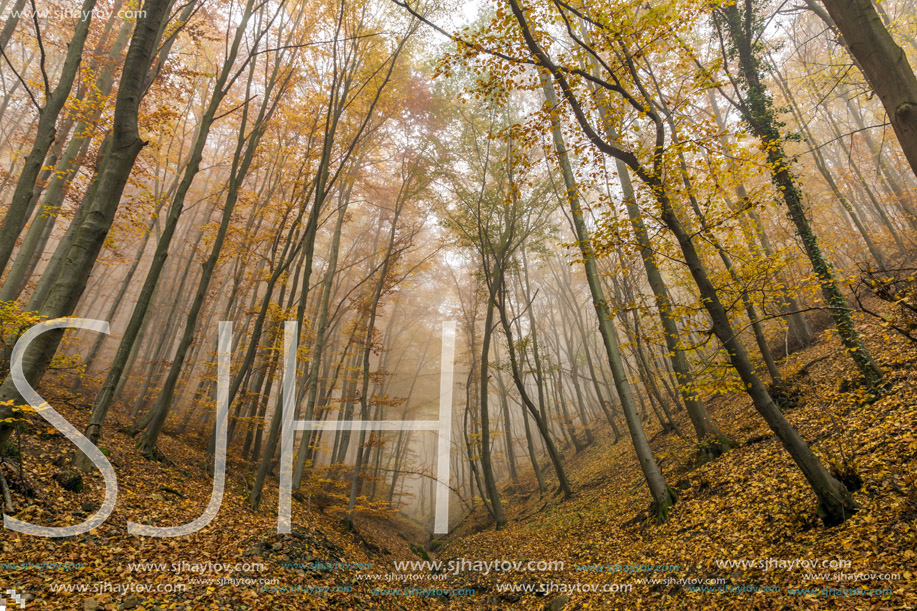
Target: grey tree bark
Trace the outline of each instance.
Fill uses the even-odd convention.
[[[872,0],[821,0],[843,36],[846,48],[855,59],[885,108],[903,150],[913,172],[917,175],[917,79],[904,51],[894,40],[883,24]]]
[[[669,507],[675,502],[675,493],[667,484],[655,459],[644,429],[637,414],[631,387],[625,372],[617,335],[599,277],[594,252],[577,193],[577,188],[557,118],[553,114],[553,109],[558,106],[552,83],[544,81],[542,87],[545,97],[552,110],[552,130],[554,146],[560,162],[567,194],[567,198],[585,271],[612,375],[636,454],[651,494],[657,519],[664,520],[667,516]],[[514,12],[518,11],[518,6],[514,4]],[[521,17],[521,11],[516,17]]]

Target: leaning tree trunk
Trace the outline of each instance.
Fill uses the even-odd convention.
[[[763,383],[757,375],[740,339],[733,329],[728,314],[719,297],[688,234],[680,224],[664,191],[664,187],[648,175],[644,178],[651,183],[660,200],[663,220],[675,236],[700,292],[701,299],[711,318],[713,331],[726,350],[756,408],[780,440],[804,475],[819,499],[819,512],[827,525],[839,524],[856,511],[856,505],[845,487],[830,475],[805,441],[787,420],[772,399]]]
[[[623,193],[625,206],[633,229],[633,234],[637,242],[645,273],[653,294],[665,341],[670,360],[678,381],[678,387],[699,442],[704,443],[709,452],[715,456],[730,448],[733,444],[718,428],[711,420],[704,404],[693,387],[694,380],[673,314],[670,297],[658,265],[656,253],[650,242],[647,229],[636,199],[628,168],[622,161],[615,159],[616,168]],[[556,99],[553,89],[548,81],[543,81],[543,88],[546,96],[551,95]],[[604,106],[601,110],[603,117],[608,113]]]
[[[854,209],[852,204],[842,192],[821,150],[822,145],[816,139],[809,129],[795,100],[790,90],[790,86],[775,64],[771,61],[769,69],[784,96],[798,128],[809,145],[816,166],[835,198],[847,214],[856,229],[862,237],[871,255],[881,269],[890,269],[882,252],[875,244],[862,220]]]
[[[856,511],[856,505],[846,488],[829,474],[807,444],[788,422],[774,403],[761,380],[757,376],[740,340],[732,328],[728,313],[722,303],[692,242],[692,237],[684,228],[675,214],[659,172],[664,141],[661,123],[656,116],[651,116],[656,126],[656,150],[651,168],[644,166],[632,152],[615,147],[601,138],[589,122],[566,77],[537,43],[528,27],[525,16],[516,0],[510,0],[511,7],[520,26],[528,48],[548,70],[563,90],[565,98],[573,109],[576,120],[587,137],[605,154],[625,161],[654,195],[661,208],[662,219],[676,239],[699,291],[702,303],[710,316],[714,333],[726,349],[730,360],[744,382],[745,387],[755,406],[783,443],[819,498],[819,511],[826,524],[839,524]],[[585,238],[585,224],[581,217],[581,210],[574,209],[574,215]],[[581,240],[581,248],[589,246],[589,242]],[[568,189],[573,201],[576,190]]]
[[[595,255],[579,201],[574,177],[557,118],[552,113],[552,127],[554,146],[560,162],[577,240],[599,325],[600,333],[604,344],[616,389],[640,465],[653,499],[655,512],[661,521],[667,517],[669,507],[675,502],[675,492],[668,487],[655,459],[644,429],[637,413],[631,387],[626,375],[618,340],[601,284],[595,259]],[[545,81],[542,88],[549,105],[554,109],[557,105],[557,99],[551,83]]]
[[[859,65],[872,88],[881,100],[900,143],[913,171],[917,175],[917,79],[904,51],[894,40],[883,24],[872,0],[822,0],[830,15],[843,37],[846,47]]]
[[[724,6],[728,34],[737,52],[741,79],[745,86],[742,114],[745,121],[759,140],[767,159],[772,181],[780,193],[819,282],[823,297],[830,311],[842,343],[870,387],[878,385],[882,378],[882,372],[861,340],[854,326],[850,309],[835,279],[833,267],[822,252],[815,233],[806,215],[801,192],[790,168],[790,161],[785,152],[775,112],[766,88],[759,78],[759,59],[755,56],[756,44],[746,26],[750,19],[748,15],[742,16],[736,4]]]
[[[5,270],[19,235],[26,221],[29,206],[33,199],[36,187],[36,182],[44,164],[45,158],[56,136],[56,123],[66,101],[69,96],[81,62],[83,48],[90,28],[91,18],[96,0],[84,0],[80,14],[87,16],[79,18],[67,50],[60,77],[54,90],[46,92],[47,98],[43,107],[38,110],[39,117],[36,134],[30,151],[26,157],[0,230],[0,272]]]
[[[19,21],[20,16],[25,6],[26,0],[16,0],[16,2],[10,9],[10,15],[4,23],[2,30],[0,30],[0,51],[5,50],[7,44],[11,38]]]
[[[167,377],[159,396],[146,421],[135,429],[146,429],[143,437],[138,445],[146,456],[154,459],[157,454],[155,446],[159,434],[168,414],[183,365],[194,337],[198,319],[208,292],[209,286],[227,235],[234,208],[239,198],[241,186],[254,159],[255,152],[266,127],[269,92],[267,92],[258,117],[253,127],[253,132],[249,137],[245,137],[245,114],[240,127],[238,142],[233,162],[233,170],[229,184],[220,225],[209,255],[203,265],[202,274],[186,320],[182,336]],[[250,73],[250,78],[254,76],[254,69]]]
[[[84,290],[95,261],[104,244],[119,204],[122,193],[138,155],[145,144],[139,135],[138,122],[139,106],[144,90],[146,76],[156,51],[162,24],[167,15],[170,0],[146,0],[142,8],[144,16],[137,23],[125,61],[115,108],[110,142],[94,182],[93,195],[84,221],[77,232],[66,257],[67,269],[55,279],[47,299],[39,312],[44,318],[54,318],[71,315]],[[23,367],[27,380],[34,387],[45,372],[59,344],[63,332],[53,331],[38,336],[24,359]],[[0,400],[22,401],[9,376],[0,387]],[[0,425],[0,444],[6,441],[11,430],[8,425]],[[0,421],[12,416],[9,406],[0,409]]]
[[[104,108],[102,101],[110,95],[115,79],[113,64],[119,60],[130,39],[131,28],[129,22],[125,21],[119,30],[117,37],[107,55],[106,64],[101,70],[91,89],[91,95],[87,94],[82,102],[89,101],[96,110],[78,121],[66,146],[56,164],[41,199],[39,211],[31,223],[5,283],[2,295],[18,295],[27,282],[50,237],[60,213],[61,205],[67,188],[80,165],[78,161],[85,153],[91,143],[98,118]]]
[[[213,92],[200,124],[185,171],[173,197],[165,225],[157,243],[153,259],[105,380],[95,400],[85,434],[94,444],[99,439],[102,426],[115,395],[117,387],[144,320],[168,256],[169,248],[183,210],[186,197],[195,178],[199,172],[205,146],[217,111],[228,90],[225,85],[229,77],[243,37],[245,27],[251,14],[253,0],[249,0],[229,52],[214,86]],[[76,457],[76,466],[84,470],[89,469],[88,459],[80,453]]]

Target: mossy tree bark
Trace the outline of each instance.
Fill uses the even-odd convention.
[[[714,20],[718,28],[725,29],[739,67],[742,99],[738,104],[743,119],[758,139],[767,159],[772,181],[787,206],[788,215],[795,227],[818,280],[824,300],[830,311],[842,343],[869,385],[876,386],[882,380],[882,372],[861,340],[853,324],[852,315],[846,299],[841,292],[834,275],[833,267],[821,250],[817,237],[806,215],[801,191],[790,167],[791,161],[785,153],[783,139],[769,93],[761,80],[757,50],[754,6],[752,0],[746,0],[742,12],[735,3],[725,5],[714,13]]]

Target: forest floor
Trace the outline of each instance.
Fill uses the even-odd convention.
[[[482,509],[453,531],[440,556],[564,561],[564,570],[466,576],[464,582],[475,589],[477,602],[458,609],[545,608],[582,609],[917,609],[917,351],[914,344],[873,325],[862,326],[868,346],[886,372],[886,391],[876,400],[857,384],[857,373],[837,341],[824,336],[816,345],[792,354],[781,365],[793,405],[783,411],[826,463],[852,488],[860,511],[841,525],[826,529],[816,517],[816,500],[802,475],[745,395],[732,394],[707,399],[712,417],[739,446],[712,462],[698,463],[696,443],[672,434],[655,436],[651,443],[670,485],[676,489],[679,498],[662,526],[648,516],[650,499],[631,445],[606,437],[567,463],[575,497],[562,503],[557,496],[539,497],[534,477],[527,487],[537,493],[505,497],[510,522],[503,531],[482,530],[490,520]],[[515,583],[541,590],[540,595],[507,593],[505,583]],[[494,605],[479,605],[484,593],[492,593]],[[599,592],[584,592],[588,584],[598,584]],[[682,431],[690,434],[690,424],[683,422]]]
[[[212,478],[203,467],[203,452],[176,438],[165,437],[160,444],[169,461],[154,464],[142,458],[129,437],[112,429],[103,441],[119,476],[119,502],[107,522],[89,534],[67,539],[38,538],[5,530],[0,538],[0,589],[27,595],[26,609],[215,609],[238,610],[285,609],[551,609],[917,609],[917,401],[917,351],[913,345],[871,325],[862,327],[869,346],[886,372],[887,391],[876,400],[856,384],[856,373],[836,341],[826,337],[780,364],[790,386],[787,415],[826,463],[833,463],[852,487],[861,511],[839,526],[826,529],[815,516],[815,498],[783,449],[743,395],[708,397],[711,415],[739,446],[712,462],[698,462],[695,442],[649,428],[653,447],[678,498],[664,525],[649,518],[649,500],[634,453],[625,439],[614,445],[608,431],[597,431],[597,443],[565,461],[575,495],[567,501],[552,493],[539,496],[533,473],[501,491],[510,523],[496,532],[481,506],[444,538],[426,546],[433,560],[445,563],[446,571],[393,566],[395,561],[420,561],[424,536],[409,522],[368,516],[357,520],[359,534],[343,529],[337,513],[294,500],[292,535],[276,535],[276,486],[270,488],[258,514],[247,508],[250,465],[230,461],[223,507],[211,524],[193,535],[177,538],[136,537],[126,534],[127,520],[165,526],[196,519],[209,500]],[[81,522],[101,502],[103,485],[98,473],[85,474],[82,492],[67,492],[51,477],[61,471],[72,445],[55,430],[33,426],[22,436],[23,474],[34,496],[24,496],[16,459],[6,458],[3,470],[12,487],[17,518],[47,526]],[[74,403],[57,409],[80,429],[89,417],[86,408]],[[495,561],[536,562],[528,571],[478,563]]]

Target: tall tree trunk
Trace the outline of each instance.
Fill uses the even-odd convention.
[[[813,339],[813,334],[795,298],[791,296],[787,290],[788,282],[783,272],[778,272],[778,293],[781,310],[786,313],[784,317],[788,326],[802,345],[808,345]],[[762,250],[767,259],[772,259],[776,256],[757,211],[752,208],[745,209],[745,214],[741,214],[741,206],[737,206],[724,193],[724,199],[727,205],[738,214],[750,248],[755,252]],[[709,91],[709,98],[716,121],[722,133],[721,140],[725,143],[726,124],[717,104],[715,92]],[[739,200],[743,204],[750,201],[745,185],[740,181],[735,186],[735,193]],[[730,167],[734,173],[738,173],[738,169],[734,161],[730,161]],[[760,250],[757,246],[755,239],[760,243]]]
[[[270,91],[276,83],[275,71],[256,120],[253,125],[251,134],[246,134],[249,103],[246,102],[233,161],[231,175],[222,213],[222,218],[209,255],[204,263],[200,280],[184,325],[183,333],[167,377],[156,403],[145,421],[134,430],[146,429],[138,445],[148,458],[157,458],[156,441],[168,414],[183,365],[194,337],[199,317],[228,231],[231,218],[240,194],[242,184],[254,159],[255,152],[266,127],[266,122],[274,107],[270,102]],[[251,69],[247,92],[249,92],[255,71]]]
[[[40,312],[43,317],[54,318],[71,315],[84,290],[94,263],[104,243],[118,207],[122,193],[137,157],[144,144],[139,135],[138,124],[138,111],[145,84],[145,78],[153,59],[170,0],[145,0],[142,11],[143,16],[137,23],[125,61],[114,114],[112,134],[92,190],[93,197],[84,222],[78,231],[66,258],[68,272],[57,277]],[[27,379],[34,388],[47,368],[62,336],[62,332],[48,332],[36,339],[24,360],[23,367]],[[9,376],[0,387],[0,400],[22,400]],[[0,445],[8,438],[11,428],[5,425],[0,427]],[[0,406],[0,421],[11,416],[10,408]]]
[[[393,213],[386,250],[382,254],[382,262],[378,281],[374,288],[370,303],[362,354],[361,386],[359,394],[361,420],[367,420],[370,414],[370,406],[372,399],[369,395],[370,367],[370,359],[373,346],[374,329],[380,301],[384,293],[393,261],[398,225],[405,201],[402,197],[404,189],[397,199]],[[360,486],[360,473],[363,467],[366,431],[361,426],[356,458],[351,477],[351,484],[345,521],[352,527],[354,526],[353,517],[356,504],[357,493]]]
[[[855,228],[859,232],[875,262],[883,269],[889,268],[883,254],[874,243],[859,215],[855,212],[851,203],[841,191],[826,161],[819,144],[809,129],[783,75],[773,62],[769,62],[769,69],[785,98],[799,129],[808,143],[817,168],[832,192],[835,198],[848,215]]]
[[[883,24],[872,0],[821,0],[843,36],[846,47],[859,65],[872,88],[880,98],[913,172],[917,175],[917,79],[904,51],[895,42]]]
[[[510,476],[514,482],[518,482],[518,472],[516,463],[515,450],[513,440],[511,418],[509,410],[509,403],[507,397],[507,391],[502,376],[499,372],[495,372],[494,376],[496,380],[499,392],[504,431],[504,444]]]
[[[756,374],[740,340],[733,330],[728,316],[693,244],[691,235],[686,232],[675,213],[659,173],[664,144],[663,124],[651,110],[649,117],[656,126],[656,146],[651,167],[644,166],[633,153],[619,148],[602,139],[589,122],[566,77],[535,40],[517,0],[509,0],[514,16],[521,27],[526,46],[559,84],[583,132],[604,154],[626,161],[655,196],[661,208],[663,221],[675,237],[700,293],[701,300],[711,319],[714,333],[726,349],[732,363],[742,379],[757,409],[781,440],[809,482],[820,501],[820,511],[826,524],[840,524],[857,509],[847,489],[829,474],[811,449],[788,422],[774,403],[763,384]],[[573,216],[581,228],[580,249],[590,247],[586,230],[573,189],[568,189],[571,201],[576,205]],[[597,277],[594,284],[601,290]],[[604,306],[604,300],[595,307]]]
[[[853,142],[851,141],[850,148],[846,149],[845,154],[861,191],[865,193],[866,197],[870,204],[874,215],[879,218],[894,241],[900,253],[905,253],[907,249],[902,240],[899,226],[892,220],[883,204],[878,201],[875,193],[863,174],[858,160],[852,157]],[[830,110],[823,108],[823,114],[831,129],[837,142],[843,144],[844,137]]]
[[[124,20],[116,38],[108,53],[106,65],[102,68],[91,89],[92,95],[88,100],[97,109],[93,114],[78,121],[62,154],[57,161],[41,200],[39,211],[31,223],[3,288],[3,295],[18,295],[33,271],[52,233],[60,212],[66,190],[79,166],[78,160],[83,157],[90,146],[98,118],[104,108],[102,102],[111,92],[115,78],[113,63],[119,60],[130,39],[131,22]],[[53,268],[49,267],[48,273],[53,274]]]
[[[508,351],[514,383],[525,408],[527,408],[538,429],[546,451],[554,467],[559,483],[559,490],[568,498],[573,494],[558,452],[550,433],[548,421],[542,417],[542,413],[535,406],[525,388],[523,377],[518,360],[508,317],[504,310],[498,305],[497,309],[500,315],[500,321],[507,340]]]
[[[169,249],[182,212],[187,194],[200,168],[206,143],[218,109],[228,90],[225,85],[229,79],[251,13],[254,0],[248,0],[232,44],[216,82],[207,107],[203,115],[185,171],[172,200],[166,222],[156,246],[151,264],[105,381],[95,399],[86,435],[93,443],[97,441],[128,358],[141,328],[167,258]],[[78,459],[77,466],[85,470],[90,466],[84,456]]]
[[[305,420],[312,420],[318,395],[319,377],[325,343],[325,336],[328,328],[330,303],[334,279],[336,271],[340,247],[342,229],[353,183],[352,181],[346,187],[339,203],[336,223],[329,252],[329,259],[323,283],[321,302],[318,319],[316,325],[316,335],[310,357],[308,387],[308,393],[305,410]],[[293,474],[292,485],[294,490],[299,488],[301,482],[310,444],[311,431],[306,431],[299,449]]]
[[[261,459],[249,498],[249,507],[255,511],[259,508],[264,484],[274,457],[284,418],[285,405],[289,405],[288,409],[292,409],[292,405],[295,400],[297,369],[297,357],[298,349],[297,342],[299,334],[298,325],[292,321],[287,321],[284,326],[283,337],[283,347],[282,390],[279,394],[273,411],[268,439],[262,454],[260,441],[256,441],[253,451],[253,458],[260,455]],[[257,439],[260,440],[263,429],[263,425]],[[258,418],[259,423],[263,422],[263,418]]]
[[[554,146],[560,161],[569,205],[579,247],[599,326],[615,385],[638,459],[653,500],[655,513],[661,521],[667,517],[668,509],[675,501],[675,493],[667,485],[654,457],[645,432],[637,414],[631,387],[625,372],[617,336],[599,278],[595,255],[579,201],[574,177],[558,122],[552,113],[552,127]],[[552,84],[544,81],[542,88],[548,104],[553,108],[558,106]]]
[[[842,343],[870,387],[878,386],[882,378],[882,372],[861,340],[854,326],[850,309],[836,282],[833,267],[822,252],[815,234],[806,215],[801,192],[790,168],[790,159],[786,156],[774,109],[767,91],[760,79],[758,58],[755,53],[754,33],[747,30],[746,25],[754,21],[751,4],[747,4],[745,17],[733,3],[723,7],[728,34],[737,52],[741,77],[746,89],[741,109],[743,118],[757,137],[767,158],[772,180],[785,203],[820,285],[823,297],[830,311]]]
[[[47,98],[44,105],[38,110],[39,116],[36,134],[30,151],[26,157],[15,188],[0,229],[0,272],[5,271],[18,237],[26,221],[29,206],[33,199],[37,180],[44,164],[45,158],[56,136],[56,123],[70,93],[80,65],[84,45],[90,28],[91,18],[97,0],[84,0],[82,4],[73,35],[69,44],[59,80],[52,92],[45,82]]]
[[[728,449],[732,443],[711,420],[705,406],[693,386],[693,377],[672,311],[670,297],[657,263],[655,251],[650,243],[648,231],[637,203],[628,168],[622,161],[615,159],[616,169],[624,196],[624,201],[638,245],[645,272],[653,294],[670,359],[678,381],[678,387],[688,411],[698,441],[711,440],[706,445],[714,455]],[[554,94],[553,90],[548,83],[544,88]]]

